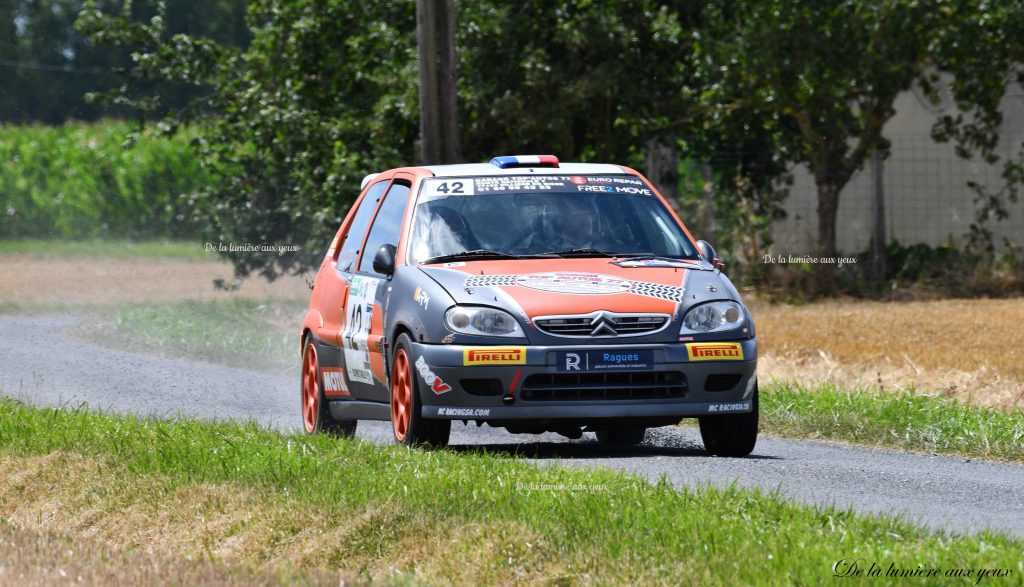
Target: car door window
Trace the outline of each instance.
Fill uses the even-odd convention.
[[[369,233],[364,251],[359,262],[359,273],[379,275],[372,267],[374,256],[381,245],[386,244],[398,245],[404,214],[410,193],[410,186],[396,182],[392,185],[379,209]]]
[[[383,193],[389,182],[385,180],[372,185],[364,197],[344,239],[338,257],[338,270],[345,272],[353,272],[355,263],[358,257],[359,249],[361,245],[371,218]]]

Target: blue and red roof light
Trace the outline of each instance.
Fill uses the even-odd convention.
[[[512,168],[533,167],[538,167],[559,168],[559,163],[558,158],[554,155],[516,155],[512,156],[504,156],[494,157],[490,163],[502,169]]]

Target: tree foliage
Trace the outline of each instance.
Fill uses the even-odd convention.
[[[169,130],[182,121],[199,121],[203,130],[196,145],[206,166],[221,180],[207,190],[200,206],[209,228],[208,238],[224,242],[293,245],[299,250],[272,257],[228,252],[240,277],[256,270],[271,280],[285,271],[299,271],[313,266],[357,194],[360,181],[367,170],[391,167],[413,158],[416,134],[414,24],[411,2],[324,4],[318,1],[252,1],[246,19],[254,37],[246,50],[232,50],[206,39],[166,34],[160,14],[149,22],[133,21],[91,6],[80,18],[79,28],[96,41],[134,49],[136,63],[130,74],[134,79],[181,81],[211,88],[207,98],[188,112],[173,112],[163,122]],[[142,101],[129,92],[124,96],[138,107],[157,109],[159,103]]]
[[[722,74],[705,95],[721,110],[723,119],[753,110],[769,113],[775,124],[778,153],[791,162],[808,164],[818,189],[818,247],[824,256],[836,256],[835,227],[840,191],[875,148],[887,148],[881,130],[894,113],[895,96],[908,89],[927,71],[929,46],[942,24],[937,2],[896,0],[823,2],[817,0],[743,1],[706,5],[706,27],[702,32],[696,59],[710,75]]]
[[[976,194],[976,216],[969,235],[969,243],[980,251],[991,253],[994,249],[992,233],[987,224],[990,219],[1001,220],[1007,218],[1006,202],[1018,203],[1020,186],[1024,183],[1024,144],[1015,146],[1016,152],[1010,157],[1000,157],[1000,145],[1006,138],[1002,134],[1004,96],[1011,85],[1024,86],[1024,3],[1020,0],[979,0],[973,3],[974,10],[962,10],[950,13],[950,24],[939,32],[936,47],[937,68],[953,77],[950,91],[958,112],[941,116],[932,129],[932,136],[938,141],[953,141],[961,157],[970,158],[976,155],[989,164],[1002,163],[1002,185],[988,186],[973,183],[969,184]],[[941,82],[937,77],[924,81],[935,94],[934,84]]]
[[[0,0],[0,75],[4,81],[4,88],[0,95],[0,122],[31,122],[60,123],[69,119],[92,120],[105,115],[132,116],[138,111],[122,105],[88,101],[85,95],[118,89],[125,80],[116,73],[132,65],[130,49],[113,47],[95,42],[75,29],[73,25],[86,3],[82,0]],[[239,47],[248,44],[249,32],[244,22],[245,3],[237,0],[168,0],[163,26],[166,31],[204,37],[228,47]],[[146,21],[156,15],[158,2],[154,0],[137,0],[123,4],[110,0],[98,0],[96,6],[109,12],[122,14],[131,20]],[[169,107],[181,108],[197,95],[188,85],[147,83],[146,91],[161,93],[161,102]]]
[[[146,23],[92,6],[80,18],[79,29],[96,42],[132,49],[135,65],[126,73],[132,81],[118,92],[118,99],[141,109],[158,110],[161,104],[131,86],[149,81],[186,82],[210,88],[209,100],[186,112],[173,112],[162,122],[169,130],[182,120],[203,118],[202,140],[197,143],[205,162],[223,180],[206,194],[203,211],[212,229],[211,238],[234,242],[292,244],[301,250],[273,258],[229,253],[240,277],[256,271],[271,279],[283,271],[301,271],[315,262],[356,196],[363,173],[415,162],[418,119],[414,8],[412,1],[367,4],[314,2],[310,0],[261,0],[251,3],[247,18],[254,37],[246,51],[232,51],[208,40],[167,33],[160,15]],[[690,74],[687,46],[693,13],[648,2],[602,4],[537,2],[515,7],[497,3],[459,3],[460,93],[463,150],[467,160],[482,160],[507,152],[555,152],[565,159],[635,162],[641,159],[639,144],[647,137],[662,135],[675,140],[691,121],[690,97],[682,89]]]
[[[778,213],[788,171],[796,164],[809,165],[819,191],[819,246],[823,255],[834,256],[836,216],[842,189],[873,151],[889,148],[883,133],[897,95],[917,84],[936,100],[946,74],[964,115],[939,121],[935,135],[991,159],[1000,118],[999,99],[1021,55],[1020,0],[1005,9],[990,0],[735,0],[713,3],[613,0],[609,2],[528,0],[524,3],[457,2],[461,142],[466,160],[485,160],[498,153],[554,152],[565,159],[617,161],[637,166],[655,150],[703,163],[700,180],[715,184],[721,216],[751,234],[761,233]],[[252,0],[245,19],[253,41],[243,49],[199,35],[176,34],[162,3],[152,17],[89,2],[78,27],[94,43],[132,53],[113,99],[121,104],[162,115],[166,130],[188,119],[203,121],[197,145],[208,170],[221,179],[200,202],[214,240],[298,245],[300,251],[275,258],[232,254],[239,276],[256,271],[269,278],[313,265],[357,194],[362,174],[417,161],[418,107],[414,1],[400,0],[378,3]],[[164,87],[188,87],[193,94],[185,107],[167,102]],[[741,245],[756,252],[757,236]],[[983,41],[994,34],[999,40],[994,49]],[[1024,175],[1011,164],[1006,177]]]

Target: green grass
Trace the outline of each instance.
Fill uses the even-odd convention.
[[[865,445],[1024,462],[1024,412],[1017,410],[1010,412],[959,403],[906,390],[896,393],[859,390],[841,390],[829,385],[810,389],[791,383],[773,383],[761,388],[761,430],[784,436],[837,440]]]
[[[335,567],[360,563],[428,581],[442,580],[451,573],[468,573],[475,581],[507,583],[522,577],[544,578],[557,584],[624,583],[812,585],[833,579],[832,565],[841,558],[857,558],[905,567],[1012,569],[1014,579],[1024,574],[1023,543],[992,532],[966,538],[931,532],[889,517],[855,515],[852,511],[796,505],[775,496],[737,488],[678,490],[664,482],[654,484],[616,472],[535,466],[512,458],[482,452],[420,451],[331,438],[284,435],[241,424],[125,418],[74,410],[32,408],[10,400],[0,400],[0,455],[18,458],[64,451],[106,461],[123,484],[144,478],[148,491],[135,499],[162,501],[182,486],[231,486],[256,492],[246,505],[249,514],[231,532],[238,534],[246,524],[257,524],[267,503],[289,508],[291,521],[275,522],[266,552],[306,533],[309,519],[329,520],[328,527],[355,525],[351,531],[320,543],[321,555]],[[434,567],[404,556],[404,547],[427,543],[442,544]],[[521,490],[529,486],[578,487],[586,490]]]
[[[199,233],[199,226],[193,215],[197,208],[196,193],[209,186],[213,180],[201,164],[191,141],[198,134],[194,128],[185,128],[173,136],[160,136],[151,131],[136,134],[130,148],[126,148],[126,140],[135,129],[131,123],[122,121],[103,121],[94,123],[71,123],[58,126],[31,125],[19,126],[0,126],[0,234],[16,238],[162,237],[189,236]]]
[[[81,332],[84,336],[98,343],[125,348],[133,348],[165,355],[201,360],[238,367],[275,371],[297,367],[299,360],[299,334],[308,303],[303,301],[288,302],[234,299],[223,301],[190,301],[133,305],[115,310]]]
[[[126,259],[140,258],[153,259],[218,260],[216,253],[204,251],[204,243],[198,241],[155,239],[134,241],[97,239],[75,240],[20,239],[22,240],[0,240],[0,254],[12,254],[85,258],[103,258]]]

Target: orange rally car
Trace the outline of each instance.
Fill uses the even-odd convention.
[[[358,420],[390,420],[397,443],[446,445],[452,420],[473,421],[521,433],[557,432],[574,439],[591,430],[602,443],[627,444],[641,443],[648,428],[675,424],[685,417],[698,417],[704,445],[711,454],[741,456],[753,451],[758,428],[757,345],[753,320],[708,243],[694,239],[646,178],[630,168],[606,164],[561,163],[552,155],[495,157],[490,163],[399,168],[366,177],[361,193],[328,249],[317,275],[301,334],[301,402],[305,431],[353,435]]]

